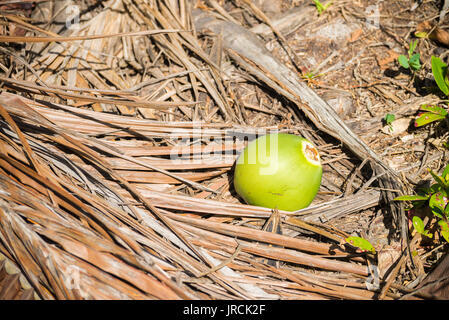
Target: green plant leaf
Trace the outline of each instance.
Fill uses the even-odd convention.
[[[445,179],[443,180],[448,181],[449,169],[449,164],[447,165],[446,166],[441,175],[442,179]]]
[[[438,57],[432,56],[431,58],[431,62],[432,72],[434,76],[436,82],[441,91],[446,95],[449,95],[449,87],[445,79],[447,75],[447,65]]]
[[[313,2],[314,2],[318,12],[320,15],[325,9],[325,8],[322,3],[318,0],[313,0]]]
[[[422,220],[422,219],[417,216],[414,216],[412,219],[412,223],[416,231],[422,234],[423,232],[424,234],[424,224]]]
[[[448,217],[449,213],[449,207],[447,204],[445,208],[444,207],[444,212],[443,212],[446,217]]]
[[[442,187],[439,184],[435,183],[436,184],[432,184],[429,189],[429,195],[433,194],[437,192],[441,191]]]
[[[421,218],[417,217],[419,216],[414,216],[412,219],[412,223],[416,231],[421,234],[427,237],[432,238],[433,236],[429,231],[424,229],[424,223]]]
[[[410,69],[408,68],[410,67],[408,58],[404,55],[400,55],[398,58],[398,61],[400,65],[406,69]]]
[[[409,64],[411,68],[412,69],[416,71],[420,69],[421,68],[420,59],[420,55],[421,54],[417,53],[411,56],[409,60]]]
[[[416,127],[420,127],[436,121],[440,121],[444,120],[445,116],[439,114],[428,112],[426,112],[421,114],[415,119],[414,126]]]
[[[426,111],[436,114],[444,116],[446,116],[448,115],[448,111],[443,107],[438,106],[436,105],[432,105],[424,104],[422,105],[421,105],[419,110]]]
[[[402,195],[404,196],[400,196],[393,199],[395,201],[411,201],[424,200],[428,200],[429,198],[429,196],[415,195]]]
[[[332,1],[327,2],[324,6],[319,0],[313,0],[317,9],[319,15],[321,15],[332,3]]]
[[[317,74],[313,71],[312,71],[305,73],[302,77],[302,78],[311,80],[318,77],[322,76],[324,74]]]
[[[428,38],[429,35],[427,34],[429,33],[417,31],[414,33],[415,37],[420,38]]]
[[[392,123],[395,119],[395,115],[393,114],[387,113],[384,118],[385,123],[388,125]]]
[[[444,189],[447,189],[449,185],[448,186],[448,182],[440,176],[436,174],[433,170],[429,170],[429,172],[437,183]],[[444,192],[445,195],[443,196],[447,197],[447,194]],[[443,190],[439,191],[441,192],[445,191]]]
[[[444,218],[443,217],[447,202],[447,194],[444,190],[440,190],[440,191],[432,195],[429,200],[429,206],[434,215],[440,218]]]
[[[414,40],[416,41],[411,41],[409,46],[408,55],[409,53],[409,58],[411,58],[413,53],[415,50],[418,43],[418,40]]]
[[[446,221],[442,220],[438,221],[438,223],[441,228],[441,234],[446,241],[449,242],[449,227]]]
[[[368,251],[374,253],[372,254],[376,253],[375,249],[368,240],[365,239],[360,237],[352,236],[351,237],[347,237],[345,240],[352,245],[362,250],[363,251]]]
[[[447,222],[443,220],[439,220],[438,223],[438,224],[441,228],[442,231],[448,231],[449,233],[449,226]]]
[[[441,234],[446,241],[449,242],[449,231],[441,231]]]

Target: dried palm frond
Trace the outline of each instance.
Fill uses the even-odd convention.
[[[287,104],[271,96],[269,108],[256,98],[265,93],[255,84],[247,83],[223,50],[222,39],[209,40],[197,37],[191,14],[191,3],[187,1],[144,1],[110,0],[82,16],[80,28],[61,28],[49,22],[39,27],[15,16],[5,18],[28,29],[29,33],[27,48],[30,60],[25,64],[16,59],[17,72],[0,77],[4,89],[0,96],[0,253],[17,266],[38,298],[49,299],[374,299],[376,289],[367,285],[372,279],[366,257],[345,243],[343,234],[318,223],[379,205],[380,191],[363,188],[365,179],[341,147],[330,142]],[[234,161],[248,140],[271,131],[300,133],[314,142],[320,151],[326,173],[320,193],[311,207],[295,212],[279,211],[279,222],[287,232],[281,235],[262,228],[272,213],[270,209],[244,205],[233,193],[231,180]],[[72,1],[40,3],[33,19],[56,18]],[[279,268],[266,263],[267,259],[278,262]],[[9,289],[6,297],[21,296]],[[218,3],[212,2],[212,7],[223,13]],[[305,230],[309,238],[303,238],[298,229]],[[386,298],[395,296],[389,291]]]
[[[35,294],[34,290],[24,276],[20,269],[12,261],[2,254],[0,252],[0,300],[30,300],[39,299],[39,297]]]
[[[269,210],[237,205],[234,210],[227,204],[199,198],[187,205],[188,197],[182,200],[177,196],[151,191],[151,184],[147,187],[150,192],[142,192],[145,183],[137,188],[132,187],[133,179],[109,164],[110,157],[126,154],[118,145],[110,146],[96,138],[61,127],[44,116],[49,110],[13,95],[3,95],[0,103],[4,120],[1,135],[3,142],[0,164],[2,171],[2,239],[7,251],[20,265],[35,266],[28,271],[34,287],[42,298],[180,298],[195,297],[196,293],[172,281],[170,275],[188,272],[194,278],[220,262],[211,258],[210,254],[231,255],[237,243],[231,238],[238,237],[243,253],[311,267],[367,276],[366,268],[357,262],[342,262],[320,257],[334,251],[338,259],[348,256],[343,247],[306,241],[251,228],[179,215],[178,210],[231,216],[264,218],[269,216]],[[255,289],[253,285],[246,291],[227,276],[238,277],[236,270],[223,274],[209,273],[213,281],[223,285],[237,297],[272,297],[266,290]],[[116,291],[108,296],[98,296],[87,284],[89,275],[96,274],[96,278],[105,277],[102,272],[112,273],[118,278],[127,274],[133,274],[132,278],[123,278],[123,283],[114,280],[114,287],[104,287],[103,292]],[[63,279],[54,272],[61,272],[66,275],[74,272],[83,285],[73,292],[67,289]],[[40,273],[52,275],[44,278],[37,278]],[[28,254],[36,250],[42,253],[36,256]],[[134,283],[135,289],[127,287],[128,282]],[[110,282],[104,278],[101,287]],[[59,245],[54,248],[48,241]],[[140,157],[136,153],[128,158]],[[18,239],[15,235],[25,231]],[[267,245],[282,246],[274,248]],[[106,158],[104,152],[110,153]],[[95,283],[97,289],[101,284]],[[220,208],[221,212],[212,208]]]

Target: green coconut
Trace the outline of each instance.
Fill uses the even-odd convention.
[[[248,204],[258,206],[289,211],[295,211],[309,206],[315,197],[320,187],[322,175],[322,167],[318,151],[312,143],[303,137],[291,134],[278,133],[266,135],[250,142],[236,160],[234,179],[234,187],[236,191]]]

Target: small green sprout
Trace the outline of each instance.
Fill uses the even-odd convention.
[[[392,123],[395,119],[395,115],[393,114],[388,113],[384,116],[384,120],[386,124],[386,125],[390,125],[390,127]]]
[[[303,73],[301,76],[302,79],[306,80],[308,84],[314,84],[318,83],[315,79],[323,75],[322,73],[317,73],[314,71],[310,71],[306,73]]]
[[[309,80],[312,80],[317,77],[321,76],[321,74],[317,74],[313,71],[308,71],[310,72],[304,73],[302,77]]]
[[[399,64],[406,69],[410,69],[413,72],[417,71],[421,68],[420,59],[420,54],[418,53],[414,53],[415,50],[419,40],[415,40],[410,42],[408,53],[408,57],[404,55],[399,55],[398,60]]]
[[[326,4],[322,4],[319,0],[313,0],[317,9],[319,15],[321,15],[332,3],[332,1],[327,2]]]

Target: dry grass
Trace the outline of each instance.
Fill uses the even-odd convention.
[[[379,204],[381,192],[366,185],[369,179],[362,171],[364,154],[377,155],[348,131],[342,137],[339,122],[321,122],[321,114],[308,105],[268,71],[264,74],[280,88],[277,95],[270,91],[268,81],[258,83],[256,70],[265,71],[228,48],[221,37],[196,30],[192,15],[193,1],[152,1],[110,0],[82,12],[80,29],[67,29],[56,20],[70,1],[40,3],[30,19],[15,15],[3,15],[4,21],[28,31],[26,38],[12,35],[0,36],[0,42],[8,42],[0,51],[13,67],[2,66],[0,105],[0,251],[9,262],[16,265],[40,299],[374,299],[379,293],[379,287],[365,285],[372,280],[368,265],[377,264],[369,255],[357,253],[343,241],[345,233],[320,222],[362,211]],[[272,214],[271,210],[242,204],[232,191],[232,166],[237,154],[245,145],[244,137],[253,136],[262,130],[279,130],[303,135],[318,145],[326,173],[319,195],[311,207],[295,213],[280,212],[283,235],[265,231],[261,227]],[[208,1],[195,5],[224,20],[236,22],[218,2]],[[248,13],[268,23],[276,35],[280,33],[249,0]],[[26,42],[27,60],[17,54],[11,44]],[[384,294],[387,299],[398,297],[398,292],[391,289]],[[280,261],[278,268],[268,264],[267,259]],[[373,173],[379,174],[379,165],[374,158]],[[295,62],[291,48],[287,48],[288,56]],[[352,151],[343,150],[340,141]],[[175,162],[173,155],[183,154]]]

